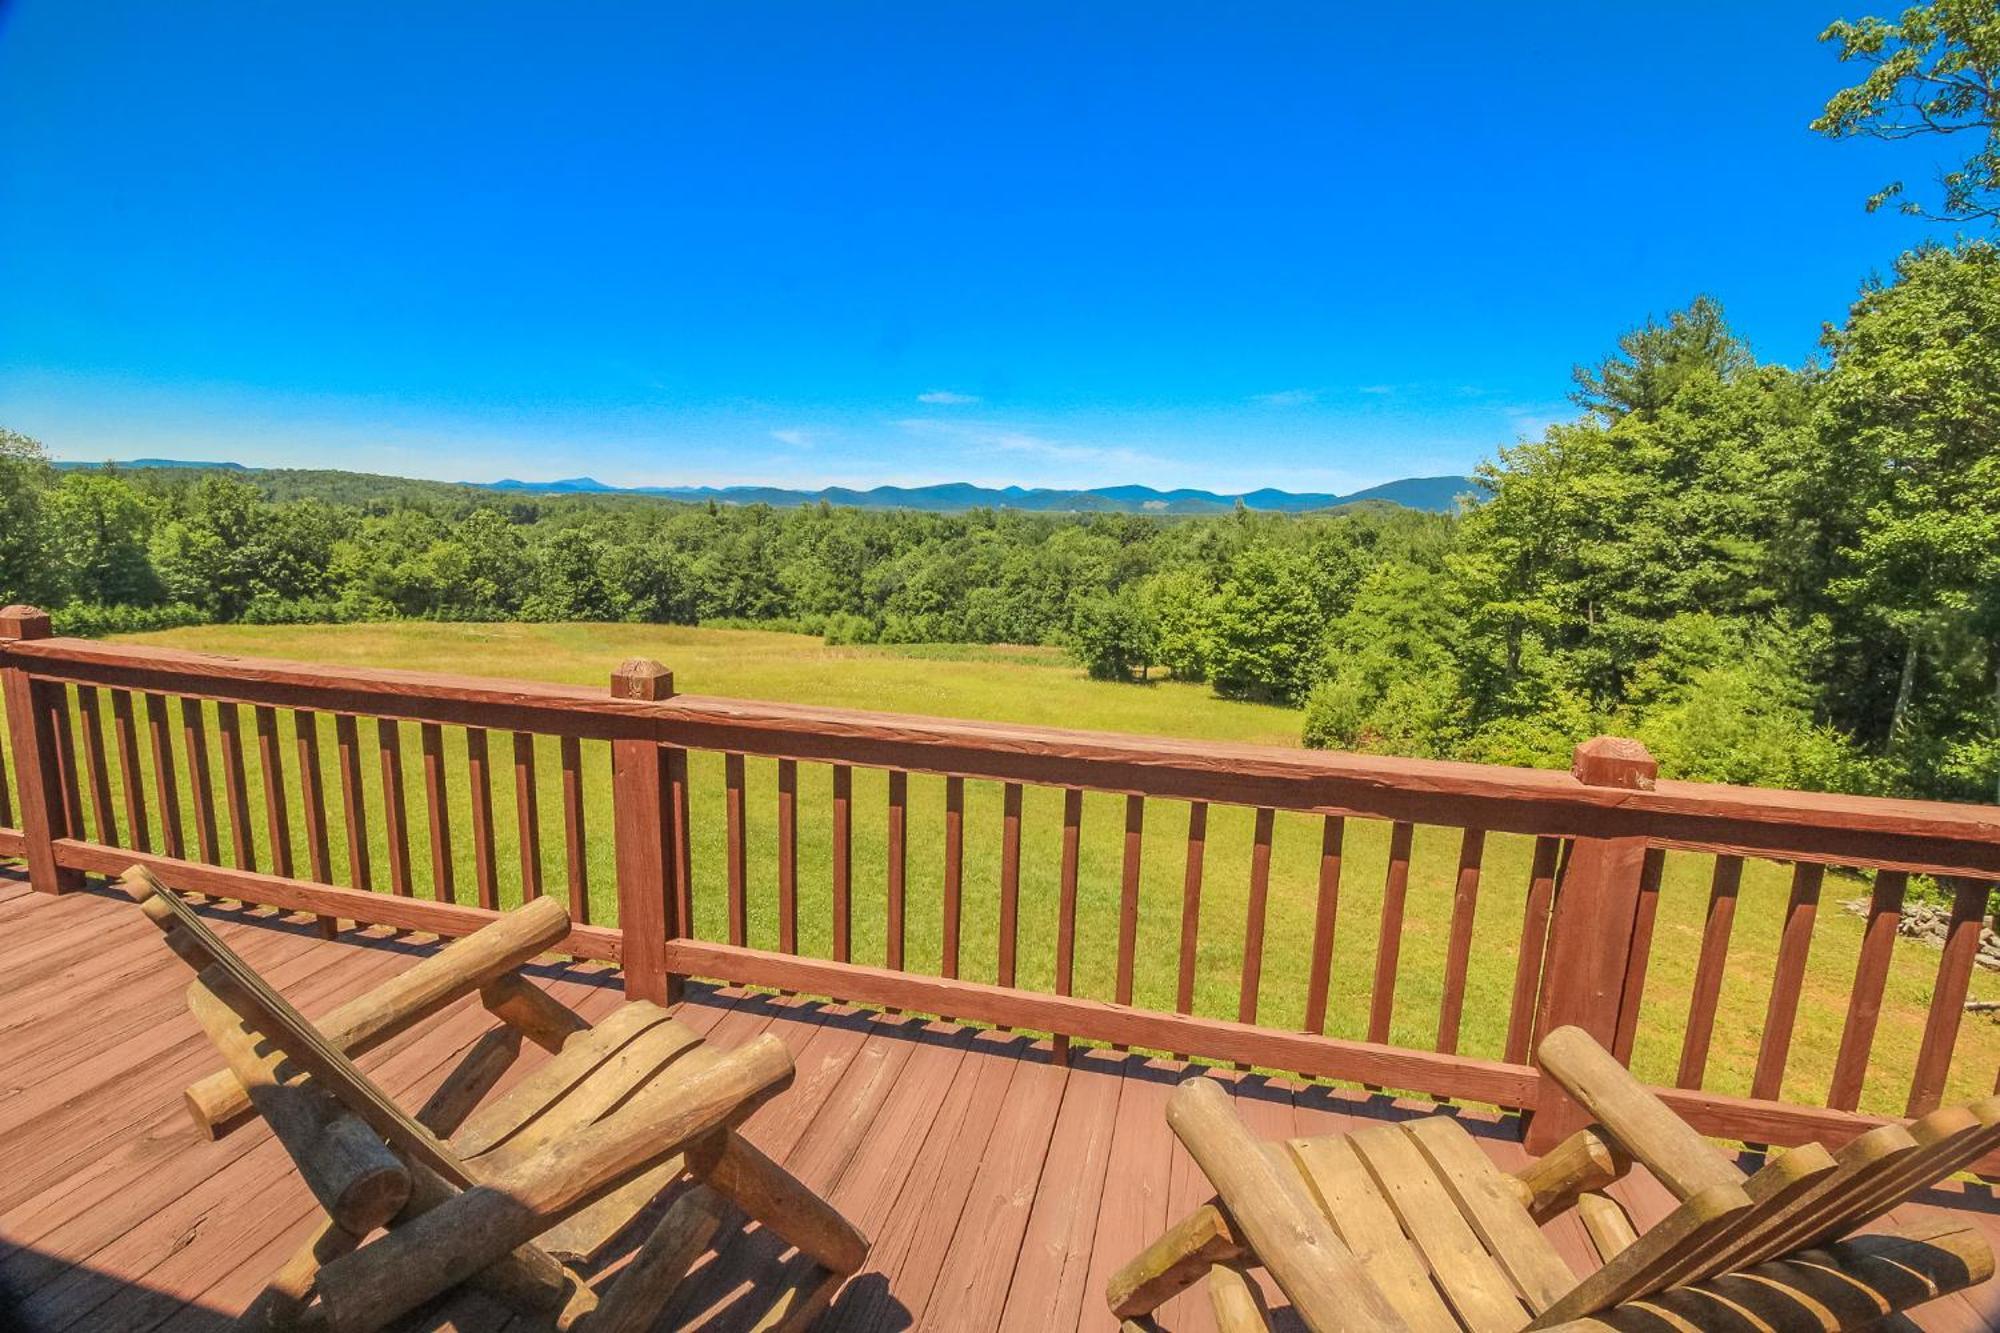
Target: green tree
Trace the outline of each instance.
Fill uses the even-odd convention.
[[[72,471],[46,495],[47,523],[51,547],[60,559],[66,598],[102,605],[152,605],[160,599],[161,587],[146,550],[152,523],[152,513],[142,497],[113,472]]]
[[[1324,620],[1315,591],[1311,563],[1302,552],[1273,543],[1252,544],[1234,559],[1212,603],[1206,667],[1219,693],[1292,702],[1302,699],[1321,673]]]
[[[1892,141],[1962,134],[1977,145],[1961,164],[1940,174],[1941,204],[1935,212],[1904,195],[1904,182],[1891,182],[1866,201],[1870,212],[1900,198],[1900,212],[1949,221],[2000,221],[2000,10],[1989,0],[1934,0],[1907,8],[1896,22],[1873,17],[1833,22],[1819,40],[1836,44],[1841,61],[1855,61],[1869,69],[1864,79],[1832,96],[1811,128],[1834,139],[1865,137]]]
[[[1156,638],[1153,624],[1139,600],[1129,594],[1104,592],[1084,600],[1074,613],[1066,644],[1091,677],[1103,680],[1131,680],[1135,670],[1143,673],[1152,663],[1156,654]]]
[[[55,479],[43,445],[32,437],[0,427],[0,604],[54,602],[61,593],[49,547],[45,498]]]

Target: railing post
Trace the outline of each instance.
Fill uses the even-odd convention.
[[[61,686],[35,681],[24,667],[9,664],[0,669],[0,678],[15,765],[21,820],[31,887],[40,892],[59,893],[82,886],[82,872],[58,867],[52,842],[79,832],[71,828],[72,806],[65,798],[58,726],[68,725]],[[22,604],[0,608],[0,642],[45,639],[51,635],[49,616],[41,610]]]
[[[668,883],[677,861],[670,807],[670,781],[667,751],[651,736],[612,741],[615,859],[623,973],[628,997],[666,1004],[680,1000],[680,978],[668,975],[665,957],[666,939],[681,933]],[[611,695],[621,699],[662,700],[674,695],[672,673],[656,661],[636,659],[623,663],[611,677]]]
[[[1614,1046],[1631,952],[1647,847],[1644,837],[1582,837],[1574,839],[1558,885],[1535,1025],[1536,1038],[1566,1024],[1582,1028],[1609,1050]],[[1644,746],[1635,740],[1600,736],[1575,747],[1572,774],[1585,786],[1651,790],[1658,766]],[[1530,1152],[1547,1151],[1589,1120],[1588,1114],[1550,1079],[1542,1080],[1540,1104],[1529,1121],[1525,1144]]]

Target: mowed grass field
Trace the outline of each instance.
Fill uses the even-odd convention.
[[[1199,685],[1094,683],[1052,649],[996,647],[827,647],[815,638],[762,632],[625,625],[393,625],[205,628],[133,636],[133,641],[214,652],[603,685],[622,659],[649,656],[673,668],[680,691],[1204,739],[1296,745],[1299,713],[1216,698]],[[1708,1088],[1746,1095],[1762,1035],[1790,867],[1752,862],[1746,868],[1708,1068]],[[1713,859],[1675,852],[1667,860],[1634,1065],[1647,1080],[1671,1083],[1678,1063]],[[1532,842],[1499,834],[1487,840],[1459,1050],[1498,1059],[1504,1041]],[[1844,1020],[1863,923],[1838,905],[1868,892],[1864,879],[1827,876],[1784,1086],[1786,1100],[1823,1102]],[[1391,1040],[1425,1048],[1436,1041],[1445,944],[1460,833],[1420,827],[1415,836]],[[1302,1026],[1321,833],[1316,817],[1277,816],[1258,1020],[1273,1026]],[[1218,807],[1210,810],[1195,1006],[1204,1015],[1236,1017],[1251,849],[1252,811]],[[1348,819],[1328,1030],[1338,1036],[1364,1035],[1376,955],[1389,826],[1376,820]],[[1188,811],[1184,802],[1147,802],[1135,999],[1146,1007],[1173,1008]],[[1093,793],[1084,804],[1075,992],[1112,998],[1125,799]],[[1885,1115],[1902,1111],[1936,973],[1938,950],[1899,939],[1862,1106]],[[1029,788],[1024,810],[1019,984],[1043,990],[1053,985],[1062,792]],[[932,973],[940,968],[944,779],[916,774],[909,781],[906,967]],[[1002,797],[998,784],[967,782],[961,976],[994,979]],[[857,769],[854,787],[854,958],[884,961],[886,775]],[[800,948],[830,955],[830,769],[802,763],[799,796]],[[691,760],[697,934],[725,939],[723,761],[700,753]],[[776,763],[748,760],[750,943],[776,947]],[[594,921],[615,922],[608,746],[585,746],[588,889]],[[511,738],[491,737],[492,799],[503,902],[518,901],[522,885]],[[535,744],[542,881],[550,892],[567,887],[557,742],[544,738]],[[1947,1101],[1991,1092],[2000,1055],[2000,1024],[1967,1014],[1958,1039]],[[412,876],[419,896],[433,894],[418,729],[400,728]],[[473,851],[463,732],[446,731],[456,895],[473,900]],[[386,888],[389,862],[375,727],[363,722],[360,751],[370,833],[368,882]],[[333,726],[320,719],[335,882],[355,882],[340,820]],[[260,867],[272,864],[253,725],[244,710],[251,838]],[[306,865],[292,718],[280,723],[295,864]],[[214,756],[224,862],[232,847],[218,749]],[[2000,978],[1980,971],[1974,997],[2000,1000]]]

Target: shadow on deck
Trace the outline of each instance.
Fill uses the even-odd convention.
[[[744,1132],[852,1218],[874,1241],[869,1267],[846,1288],[819,1327],[844,1330],[1111,1330],[1101,1293],[1109,1273],[1208,1192],[1165,1124],[1165,1099],[1186,1068],[1102,1050],[1079,1050],[1068,1067],[1051,1063],[1047,1044],[1008,1034],[727,989],[692,987],[680,1017],[726,1049],[768,1030],[788,1043],[798,1066],[793,1087],[757,1111]],[[313,1201],[261,1124],[210,1143],[186,1119],[179,1091],[217,1063],[181,1002],[186,976],[139,914],[102,891],[41,898],[0,872],[0,1328],[195,1333],[226,1327],[319,1218]],[[323,942],[307,922],[266,910],[211,910],[223,935],[309,1015],[323,1012],[409,965],[429,940],[371,928]],[[795,1256],[756,1226],[739,1226],[687,1281],[662,1326],[739,1329],[751,1323]],[[1210,1071],[1227,1081],[1248,1124],[1267,1137],[1333,1133],[1361,1121],[1436,1113],[1435,1106]],[[362,1066],[407,1106],[420,1102],[491,1020],[471,1000],[362,1059]],[[533,971],[561,999],[595,1021],[622,1000],[617,974],[594,966],[546,966]],[[1914,1322],[1929,1329],[2000,1328],[2000,1293],[1991,1285],[1926,1306]],[[1943,1187],[1891,1219],[1905,1222],[1940,1206],[1968,1214],[2000,1241],[2000,1205],[1986,1188]],[[1459,1116],[1505,1169],[1525,1161],[1511,1120],[1468,1109]],[[471,1297],[425,1316],[415,1327],[496,1330],[508,1327],[506,1314]],[[1664,1215],[1671,1199],[1641,1171],[1613,1189],[1642,1228]],[[1164,1329],[1213,1329],[1198,1289],[1162,1311]],[[1581,1229],[1567,1217],[1548,1228],[1560,1252],[1579,1270],[1592,1266]]]

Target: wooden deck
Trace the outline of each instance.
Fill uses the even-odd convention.
[[[1113,1328],[1100,1296],[1108,1272],[1206,1194],[1201,1178],[1166,1128],[1163,1104],[1183,1067],[1093,1051],[1055,1067],[1044,1045],[997,1033],[726,990],[695,989],[681,1015],[725,1047],[767,1030],[785,1039],[797,1059],[797,1082],[749,1121],[747,1135],[827,1196],[874,1239],[871,1261],[820,1326],[831,1329],[1052,1330]],[[99,891],[44,898],[0,872],[0,1284],[15,1308],[0,1307],[0,1328],[190,1332],[225,1327],[315,1221],[314,1204],[260,1124],[207,1143],[182,1113],[180,1088],[217,1064],[180,1002],[186,974],[135,910]],[[429,941],[373,928],[325,943],[302,918],[218,909],[212,915],[225,936],[311,1015],[408,966]],[[768,1234],[740,1227],[683,1292],[669,1327],[742,1328],[789,1256]],[[1356,1121],[1434,1109],[1248,1077],[1229,1080],[1246,1120],[1269,1136],[1336,1132]],[[405,1105],[416,1105],[489,1021],[472,1002],[361,1062]],[[620,1003],[618,977],[593,966],[541,969],[542,982],[593,1019]],[[1915,1322],[1930,1329],[2000,1328],[2000,1291],[1992,1285],[1921,1310]],[[2000,1241],[2000,1205],[1985,1188],[1952,1188],[1904,1211],[1960,1208]],[[1648,1179],[1633,1179],[1615,1190],[1643,1228],[1665,1212],[1668,1196]],[[1468,1112],[1465,1119],[1503,1166],[1523,1160],[1509,1125]],[[421,1326],[501,1330],[508,1319],[468,1301],[431,1317]],[[1164,1311],[1165,1329],[1211,1328],[1199,1292]],[[1581,1231],[1567,1218],[1550,1231],[1572,1265],[1585,1265]]]

